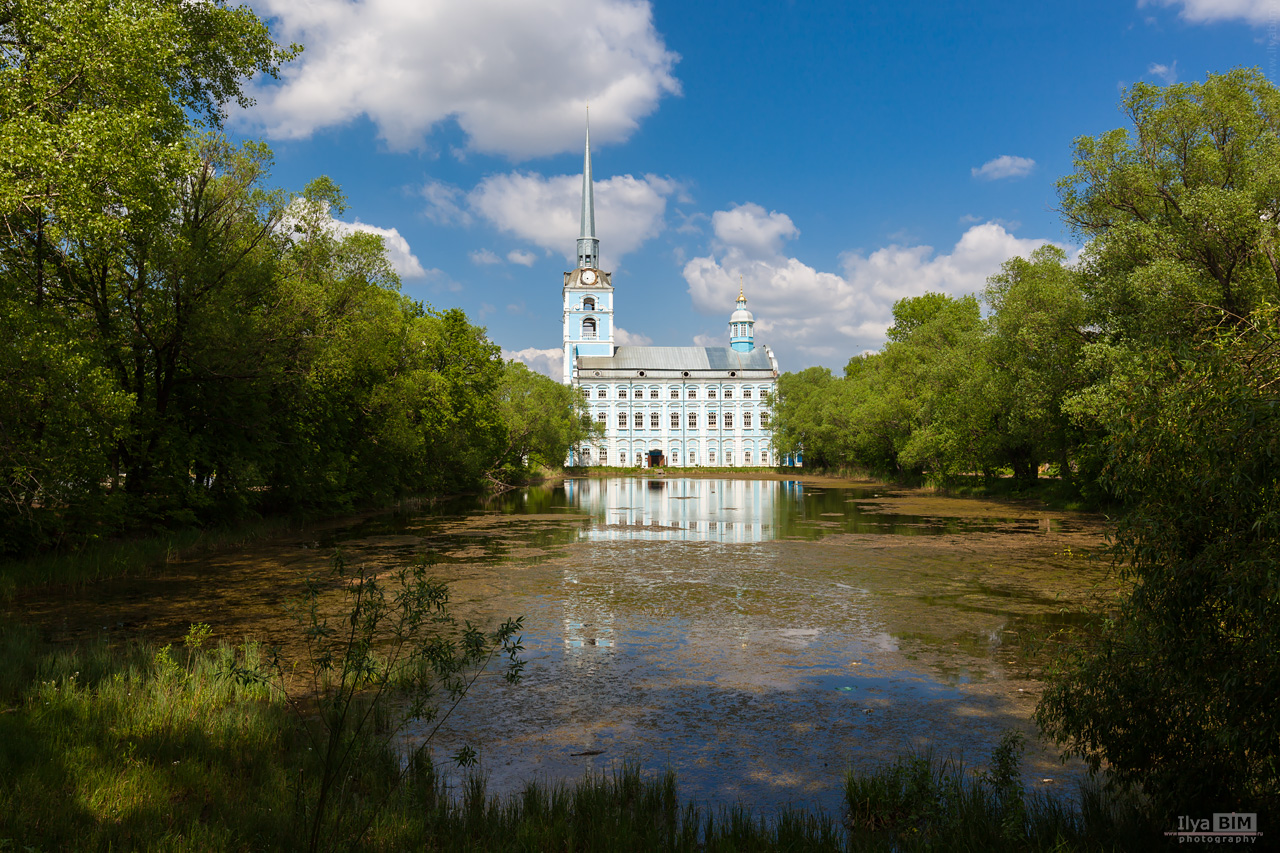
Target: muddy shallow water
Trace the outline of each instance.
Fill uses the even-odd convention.
[[[516,791],[525,779],[570,780],[631,760],[651,769],[675,768],[683,793],[714,802],[746,801],[766,811],[787,801],[837,809],[844,768],[868,768],[905,751],[928,748],[982,765],[1005,729],[1016,728],[1032,736],[1042,638],[1076,619],[1105,572],[1086,556],[1102,543],[1099,520],[1012,504],[934,497],[885,486],[777,480],[594,478],[566,481],[489,500],[380,516],[177,566],[163,578],[98,585],[86,595],[28,602],[28,615],[50,624],[180,637],[190,622],[208,621],[225,637],[287,638],[292,633],[280,610],[305,573],[321,571],[336,546],[353,562],[384,568],[428,551],[440,576],[450,581],[461,615],[492,623],[508,616],[525,615],[526,676],[518,687],[483,677],[433,744],[442,755],[466,741],[478,748],[493,793]],[[1032,741],[1026,765],[1028,784],[1067,788],[1081,773]]]

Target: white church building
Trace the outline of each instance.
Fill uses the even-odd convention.
[[[595,234],[594,200],[588,130],[584,159],[580,237],[577,242],[577,268],[563,275],[563,380],[581,391],[589,417],[604,427],[604,437],[571,449],[568,464],[597,466],[748,467],[779,465],[772,443],[769,397],[775,390],[780,367],[770,348],[754,343],[754,318],[741,289],[728,325],[727,347],[653,347],[617,346],[614,342],[615,293],[609,273],[599,269],[599,241]]]

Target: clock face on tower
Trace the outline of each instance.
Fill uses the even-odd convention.
[[[597,276],[595,271],[591,269],[587,269],[582,272],[580,279],[583,283],[589,285],[596,283]]]

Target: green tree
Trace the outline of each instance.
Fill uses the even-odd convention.
[[[87,290],[66,285],[105,268],[104,259],[126,256],[144,220],[155,230],[177,206],[188,176],[200,169],[199,147],[188,143],[192,122],[215,128],[227,102],[247,103],[240,85],[251,73],[273,74],[278,63],[293,54],[272,43],[265,24],[244,7],[230,8],[223,2],[68,0],[59,3],[10,0],[0,3],[0,335],[6,348],[0,354],[0,477],[6,486],[0,513],[6,533],[2,550],[45,543],[56,533],[119,520],[122,507],[103,491],[116,472],[119,447],[142,412],[93,330],[101,317],[81,298]],[[119,292],[117,278],[93,280],[91,290]]]
[[[1065,400],[1083,388],[1081,361],[1087,337],[1085,330],[1086,307],[1079,273],[1065,266],[1066,255],[1056,247],[1047,245],[1036,250],[1029,259],[1013,258],[1004,264],[1000,273],[989,278],[985,299],[991,310],[985,360],[991,374],[991,397],[1001,409],[1001,447],[993,454],[996,460],[1011,465],[1022,478],[1034,478],[1039,462],[1052,458],[1062,479],[1071,480],[1075,447],[1080,443],[1079,431],[1064,407]]]
[[[1280,139],[1280,93],[1259,70],[1236,69],[1224,75],[1209,75],[1205,82],[1160,87],[1138,82],[1129,90],[1123,107],[1133,126],[1075,140],[1074,172],[1059,182],[1064,219],[1088,244],[1083,260],[1091,314],[1089,319],[1108,339],[1156,344],[1188,339],[1222,319],[1244,317],[1264,301],[1280,299]]]
[[[584,421],[586,412],[581,395],[572,388],[530,370],[520,362],[512,360],[506,363],[497,393],[498,413],[506,429],[506,446],[497,458],[497,465],[513,475],[519,476],[533,466],[559,467],[566,459],[570,448],[604,433],[601,426]]]
[[[1105,761],[1118,778],[1141,785],[1152,798],[1157,814],[1168,815],[1193,807],[1202,811],[1275,811],[1280,801],[1280,635],[1280,338],[1275,334],[1280,313],[1268,307],[1242,323],[1226,323],[1195,348],[1190,358],[1151,353],[1144,376],[1126,390],[1110,442],[1110,462],[1103,473],[1113,493],[1128,504],[1116,530],[1113,556],[1129,589],[1098,639],[1070,656],[1042,700],[1036,715],[1045,730],[1097,767]]]
[[[1268,810],[1280,805],[1280,721],[1273,698],[1280,692],[1280,586],[1275,566],[1280,563],[1280,368],[1277,318],[1276,218],[1280,201],[1280,93],[1256,71],[1239,70],[1198,83],[1161,88],[1138,84],[1125,103],[1135,127],[1077,141],[1076,172],[1061,184],[1065,215],[1091,241],[1083,266],[1088,321],[1097,338],[1084,346],[1081,362],[1088,384],[1063,404],[1096,438],[1084,454],[1100,485],[1124,505],[1112,555],[1128,590],[1094,642],[1067,658],[1037,711],[1042,726],[1072,751],[1145,788],[1160,815],[1180,811]]]

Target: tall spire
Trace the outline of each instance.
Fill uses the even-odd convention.
[[[577,242],[578,268],[599,268],[599,242],[595,235],[594,201],[589,130],[589,107],[588,110],[583,175],[580,237]]]

